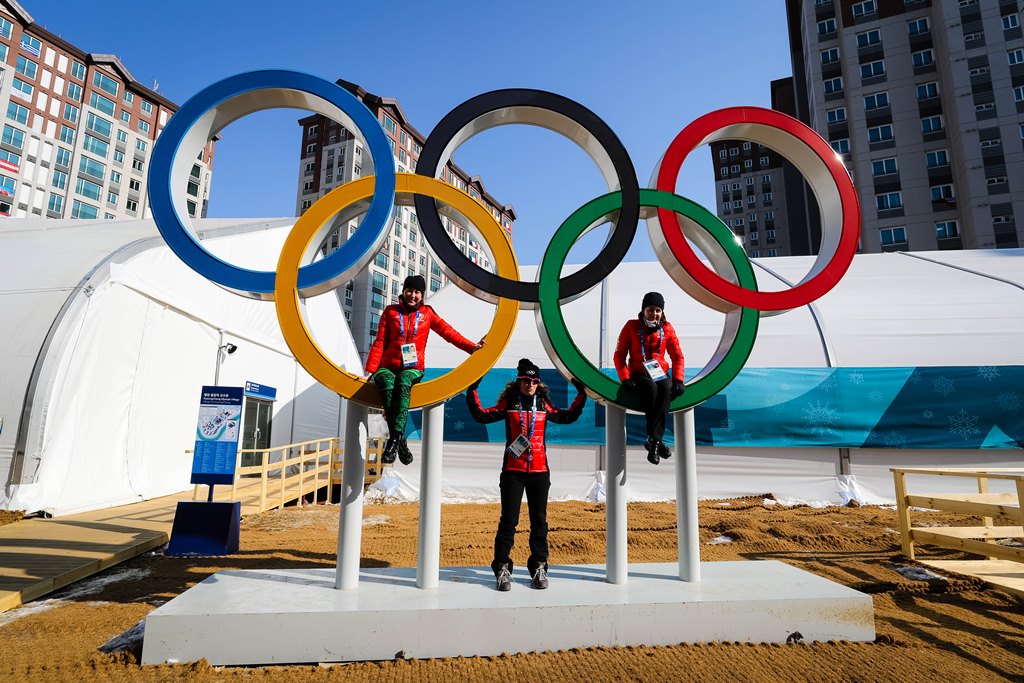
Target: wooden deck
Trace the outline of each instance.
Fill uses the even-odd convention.
[[[197,498],[206,500],[208,489],[204,486],[172,495],[117,507],[49,519],[35,518],[0,526],[0,611],[8,610],[158,547],[168,542],[177,503]],[[277,464],[238,468],[235,486],[216,486],[214,499],[219,501],[240,500],[243,516],[282,506],[314,493],[320,487],[341,482],[341,470],[338,450],[332,443],[330,456],[323,456],[323,448],[311,449],[303,443],[285,447],[305,453],[306,463],[295,464],[288,471]],[[380,449],[379,440],[370,440],[367,459],[367,484],[381,475],[377,460]],[[286,454],[285,465],[293,462]]]

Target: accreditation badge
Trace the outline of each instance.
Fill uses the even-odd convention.
[[[402,344],[401,348],[403,367],[408,368],[418,366],[418,355],[415,343],[409,343],[407,344]]]
[[[524,452],[530,449],[530,441],[525,435],[521,434],[509,445],[508,450],[511,454],[513,458],[520,458]]]
[[[644,362],[644,366],[649,377],[656,382],[666,378],[667,376],[662,367],[659,361],[653,359],[648,361]]]

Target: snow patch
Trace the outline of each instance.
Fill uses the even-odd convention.
[[[922,581],[937,580],[945,580],[946,578],[927,569],[919,567],[893,566],[893,569],[904,577],[910,580]]]
[[[152,570],[145,568],[128,568],[114,571],[89,579],[78,582],[55,594],[55,598],[67,600],[98,593],[111,584],[124,580],[138,580],[149,575]]]
[[[730,543],[734,541],[732,537],[723,534],[707,542],[708,545],[713,545],[726,543]]]
[[[367,516],[363,521],[363,526],[372,526],[385,524],[389,522],[390,518],[386,515],[380,514]]]
[[[145,619],[144,619],[129,629],[113,637],[100,647],[99,650],[105,653],[112,653],[124,651],[129,651],[141,647],[144,636],[145,626]]]

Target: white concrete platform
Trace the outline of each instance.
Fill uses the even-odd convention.
[[[594,646],[650,645],[716,641],[783,642],[797,630],[808,641],[840,640],[869,641],[875,637],[872,601],[869,596],[777,561],[701,563],[701,583],[679,582],[677,564],[630,564],[627,584],[607,584],[605,565],[551,566],[549,590],[532,590],[525,568],[515,568],[513,590],[498,593],[490,567],[441,567],[438,589],[417,589],[413,568],[362,568],[358,590],[336,591],[334,569],[248,570],[219,572],[152,612],[146,619],[143,664],[205,659],[216,665],[281,664],[488,655]]]

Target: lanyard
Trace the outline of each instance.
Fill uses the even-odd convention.
[[[644,331],[642,327],[640,330],[640,342],[642,358],[645,363],[648,359],[646,353],[644,339]],[[664,334],[664,330],[663,327],[659,329],[659,337],[656,349],[661,352],[662,346]]]
[[[404,342],[411,341],[406,336],[405,332],[404,319],[405,317],[399,309],[400,336]],[[417,333],[421,312],[418,308],[416,311],[414,325],[412,331],[412,336],[414,340]]]
[[[529,428],[527,431],[525,412],[522,405],[522,399],[520,402],[520,409],[519,414],[521,426],[521,433],[525,434],[530,443],[530,451],[527,456],[527,461],[532,461],[532,438],[534,433],[537,410],[537,400],[535,396],[531,412]]]

